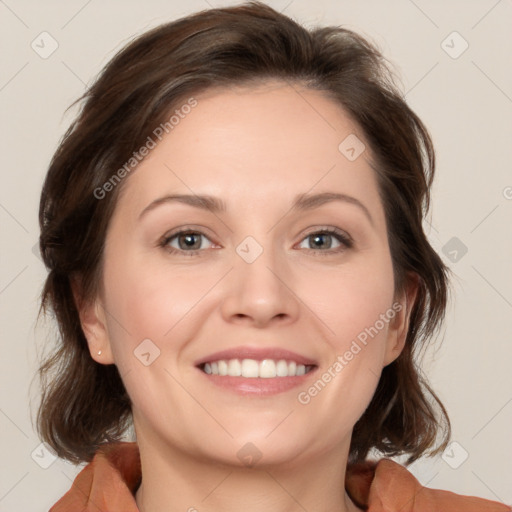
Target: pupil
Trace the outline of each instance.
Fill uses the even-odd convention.
[[[320,235],[315,235],[314,238],[314,243],[317,244],[319,243],[320,244],[324,243],[325,244],[325,237],[327,237],[331,235],[322,234]],[[327,248],[331,248],[330,247],[331,243],[327,244]]]
[[[197,244],[197,241],[193,239],[198,236],[195,234],[187,234],[182,236],[186,247],[189,248],[190,248]]]

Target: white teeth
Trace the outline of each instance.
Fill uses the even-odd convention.
[[[239,360],[237,359],[231,359],[227,364],[227,375],[232,376],[240,376],[242,375],[241,364]]]
[[[241,364],[241,376],[248,378],[257,378],[259,375],[259,366],[258,361],[253,360],[249,359],[244,359]]]
[[[265,359],[261,361],[250,359],[233,359],[229,360],[222,360],[206,363],[203,365],[203,371],[208,374],[249,378],[264,378],[287,377],[300,376],[304,375],[310,371],[311,367],[306,368],[304,364],[298,364],[294,361]]]
[[[262,378],[272,378],[276,376],[276,363],[272,360],[263,360],[260,364],[259,373],[259,377]]]
[[[276,375],[280,377],[283,377],[288,376],[288,366],[287,362],[283,360],[279,360],[277,363],[276,368]]]
[[[219,362],[218,360],[218,365],[219,375],[224,376],[228,375],[228,365],[226,361],[222,360],[220,360]]]

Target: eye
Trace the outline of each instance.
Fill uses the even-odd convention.
[[[313,251],[333,253],[341,252],[353,246],[353,241],[347,234],[336,229],[323,229],[309,234],[304,238],[299,247],[313,250]],[[304,243],[310,246],[308,247],[304,247]]]
[[[169,235],[165,235],[161,241],[160,245],[173,253],[176,252],[187,253],[191,255],[195,254],[199,251],[208,248],[207,240],[211,244],[213,243],[207,238],[205,234],[198,231],[190,230],[183,230]]]
[[[349,248],[353,247],[353,241],[349,235],[337,229],[328,228],[309,233],[300,244],[298,248],[305,248],[315,252],[320,252],[329,254],[341,252]],[[214,244],[205,234],[199,231],[187,229],[175,232],[164,236],[159,243],[160,246],[172,253],[178,253],[190,255],[194,255]],[[309,247],[303,245],[306,243]]]

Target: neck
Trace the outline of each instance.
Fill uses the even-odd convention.
[[[193,458],[188,454],[168,446],[162,447],[153,442],[147,444],[139,438],[138,443],[140,452],[143,480],[136,494],[136,501],[140,512],[221,512],[258,512],[265,510],[276,512],[303,512],[308,509],[317,512],[354,512],[359,510],[351,501],[344,489],[345,470],[348,456],[348,448],[333,450],[314,459],[310,458],[285,464],[248,467],[216,463],[209,460]]]

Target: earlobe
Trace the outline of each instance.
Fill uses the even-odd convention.
[[[92,359],[101,364],[114,364],[113,356],[111,350],[106,320],[105,311],[98,297],[93,300],[85,302],[81,298],[76,281],[72,284],[73,295],[79,316],[82,329],[86,338]]]
[[[93,304],[84,307],[80,316],[82,328],[87,339],[91,357],[97,362],[101,364],[113,364],[114,362],[111,350],[106,321],[106,316],[104,313],[104,309],[97,298]]]
[[[405,290],[400,298],[395,300],[392,309],[398,313],[393,318],[389,324],[388,335],[385,358],[383,366],[386,366],[398,358],[404,348],[409,330],[411,312],[415,304],[419,287],[419,277],[415,274],[408,275],[408,281]]]

